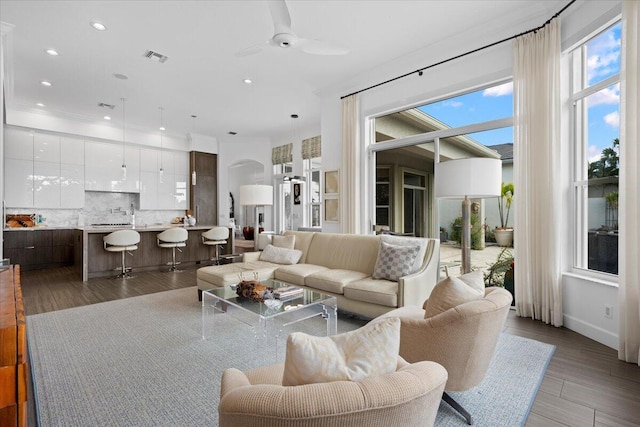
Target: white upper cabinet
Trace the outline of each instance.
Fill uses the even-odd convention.
[[[166,210],[186,210],[188,205],[188,178],[189,160],[188,153],[167,151],[152,150],[142,149],[141,154],[141,167],[148,170],[141,170],[140,209],[145,210],[157,209]],[[158,161],[155,168],[151,167],[152,162],[142,159],[155,151]],[[160,166],[164,171],[160,177]]]
[[[5,163],[4,174],[5,172],[4,187],[5,192],[4,194],[6,206],[10,208],[25,208],[34,206],[33,189],[34,164],[32,160],[28,160],[5,158]]]
[[[34,147],[34,137],[33,132],[21,129],[5,128],[4,131],[4,158],[27,160],[33,161]]]
[[[60,164],[60,137],[58,136],[40,133],[34,133],[34,140],[33,161],[40,162],[55,163]]]
[[[34,174],[33,187],[33,193],[34,207],[47,208],[61,208],[60,173],[60,163],[35,161],[33,165]]]
[[[159,152],[154,149],[140,149],[140,172],[158,172],[160,167],[159,164]]]
[[[140,190],[140,152],[139,148],[127,147],[124,148],[120,145],[90,141],[87,141],[85,145],[85,190],[93,191],[124,192],[138,193]],[[122,165],[126,164],[126,175],[123,170]]]
[[[60,138],[60,161],[62,164],[79,165],[84,165],[85,156],[84,149],[85,141],[80,139],[64,136]]]

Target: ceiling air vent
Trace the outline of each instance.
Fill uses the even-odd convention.
[[[113,110],[115,107],[115,105],[105,103],[101,102],[98,105],[99,107],[111,109]]]
[[[168,58],[168,57],[159,53],[149,50],[142,55],[145,57],[152,60],[157,62],[164,63]]]

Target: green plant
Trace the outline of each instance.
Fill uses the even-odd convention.
[[[514,262],[513,253],[507,248],[505,248],[500,251],[496,260],[493,264],[489,264],[489,268],[487,272],[484,273],[484,278],[485,286],[497,286],[504,287],[505,274],[511,269],[513,268]]]
[[[513,199],[514,193],[514,184],[510,183],[506,184],[503,181],[501,184],[501,194],[498,200],[498,204],[500,220],[500,228],[508,228],[509,213]]]
[[[618,191],[613,191],[607,194],[606,193],[605,198],[610,208],[615,209],[619,208],[618,207],[618,201],[619,195]]]
[[[480,222],[478,214],[471,214],[471,248],[475,250],[479,250],[483,249],[482,240],[482,230],[483,224]],[[460,216],[455,218],[451,224],[451,232],[449,236],[450,239],[460,244],[462,240],[462,217]]]

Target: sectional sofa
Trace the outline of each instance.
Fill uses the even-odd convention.
[[[237,283],[241,278],[263,280],[275,278],[302,287],[320,291],[337,297],[338,309],[371,318],[376,317],[393,309],[407,305],[421,306],[437,283],[439,271],[439,239],[434,239],[379,235],[377,236],[295,231],[286,231],[283,236],[293,236],[288,238],[299,258],[296,263],[279,263],[261,260],[264,256],[262,252],[244,253],[243,262],[216,266],[209,266],[198,269],[197,274],[198,298],[202,299],[202,291]],[[407,274],[394,280],[372,278],[380,275],[380,265],[388,263],[389,248],[408,247],[411,253],[407,256],[397,257],[407,252],[403,249],[397,249],[395,261],[404,261],[415,252],[415,247],[419,248]]]

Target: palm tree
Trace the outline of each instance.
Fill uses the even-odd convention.
[[[590,163],[588,170],[588,178],[599,178],[611,176],[617,176],[619,173],[619,155],[615,148],[619,147],[619,138],[615,138],[612,142],[612,147],[608,147],[602,150],[601,157],[600,159]]]

